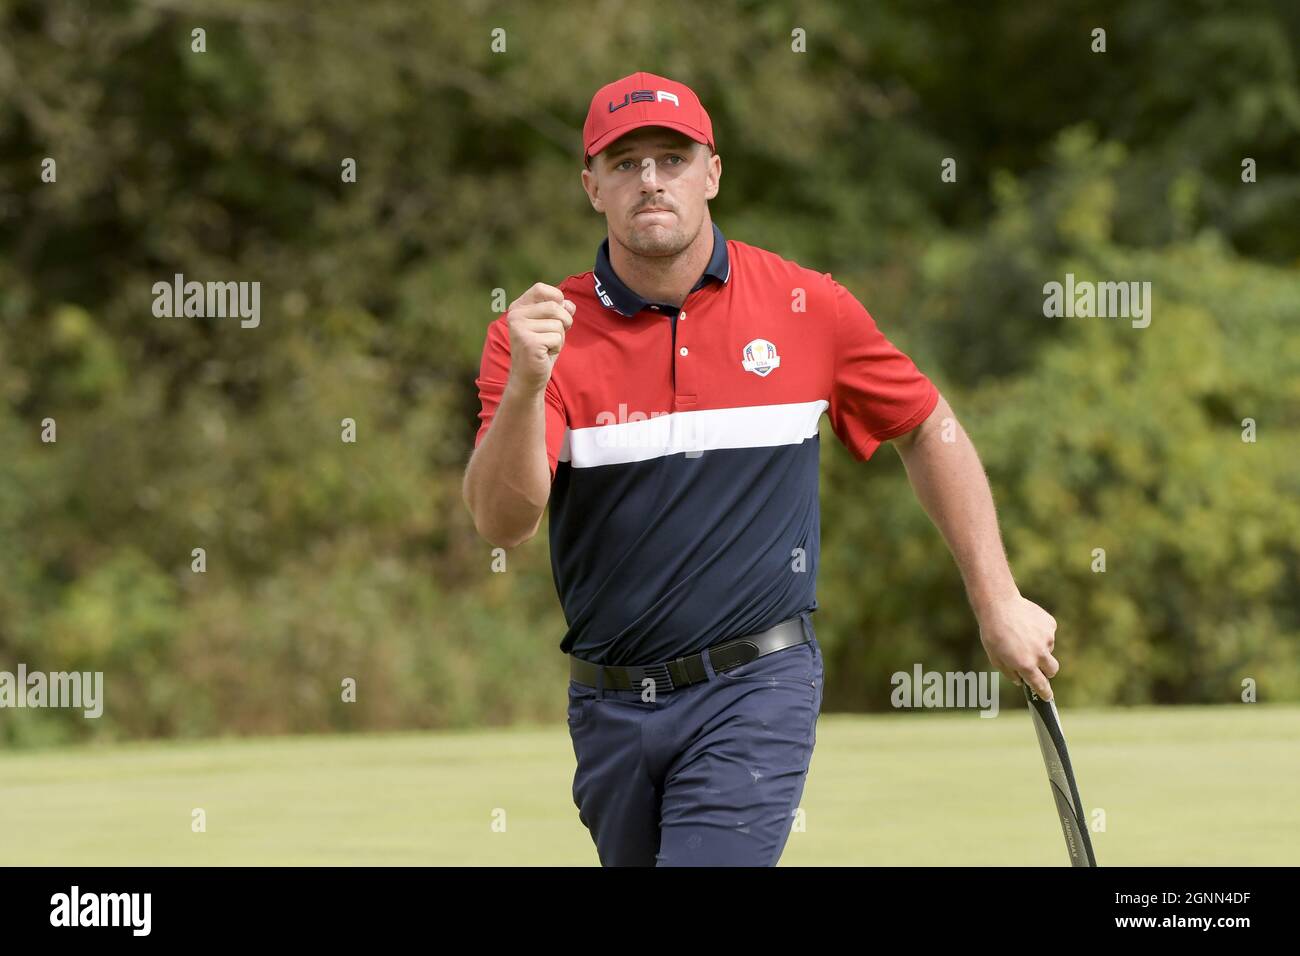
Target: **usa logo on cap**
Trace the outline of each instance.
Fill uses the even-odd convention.
[[[751,341],[744,347],[742,365],[745,370],[764,377],[781,364],[775,345],[770,341],[763,339],[756,339]]]
[[[620,137],[636,129],[647,126],[662,126],[679,132],[716,150],[710,117],[695,92],[686,85],[658,75],[642,71],[624,77],[602,87],[592,99],[583,128],[584,162],[595,156]]]

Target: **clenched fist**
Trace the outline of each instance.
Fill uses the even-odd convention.
[[[509,306],[507,317],[511,346],[510,384],[526,391],[541,391],[549,381],[555,362],[564,344],[566,332],[571,327],[576,307],[558,288],[540,282],[535,284]]]

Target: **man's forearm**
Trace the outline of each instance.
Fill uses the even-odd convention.
[[[545,391],[519,391],[507,386],[486,435],[471,457],[463,486],[463,497],[473,517],[477,531],[492,544],[511,548],[531,538],[538,528],[550,495],[550,472],[545,439]]]
[[[896,444],[919,502],[942,534],[960,569],[972,607],[978,617],[994,602],[1018,594],[1002,545],[992,494],[978,453],[943,397],[928,420]],[[950,441],[943,441],[944,419],[951,419]]]

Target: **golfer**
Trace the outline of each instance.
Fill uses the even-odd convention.
[[[511,549],[535,535],[548,504],[551,568],[568,627],[560,646],[570,659],[568,722],[577,762],[572,796],[603,865],[775,865],[783,851],[804,790],[822,700],[824,663],[812,625],[819,546],[819,420],[825,414],[835,435],[859,461],[888,441],[897,449],[920,503],[940,530],[959,565],[991,664],[1050,699],[1055,620],[1019,593],[1005,558],[990,490],[976,451],[933,383],[883,335],[863,305],[832,277],[724,235],[709,214],[722,175],[709,116],[692,89],[663,77],[639,71],[601,88],[591,102],[584,129],[583,189],[608,226],[591,271],[529,289],[488,327],[479,376],[480,424],[463,487],[477,532],[494,545]]]

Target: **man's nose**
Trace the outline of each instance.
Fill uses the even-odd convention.
[[[657,177],[657,165],[651,156],[641,160],[641,192],[646,193],[660,191],[662,187],[659,184]]]

